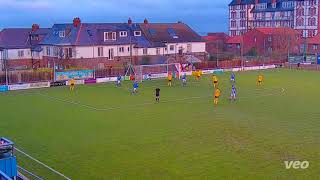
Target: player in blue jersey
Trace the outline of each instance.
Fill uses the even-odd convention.
[[[236,77],[233,71],[230,78],[230,82],[235,83],[236,79]]]
[[[121,82],[122,78],[119,74],[117,77],[116,86],[119,87],[121,86]]]
[[[182,77],[182,83],[184,87],[187,85],[187,77],[185,73]]]
[[[232,101],[236,101],[237,97],[237,90],[235,86],[236,85],[232,85],[232,87],[230,97],[231,102]]]
[[[133,89],[132,94],[136,94],[138,91],[139,85],[137,81],[136,80],[133,84]]]

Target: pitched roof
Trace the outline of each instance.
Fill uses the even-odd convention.
[[[219,32],[221,33],[208,33],[208,35],[206,36],[201,37],[206,41],[208,42],[211,41],[215,41],[220,40],[224,41],[228,39],[230,37],[225,33]]]
[[[230,4],[229,5],[229,6],[240,5],[254,4],[255,2],[255,0],[241,0],[239,4],[238,2],[240,1],[238,0],[232,0]]]
[[[276,34],[298,34],[298,31],[291,28],[279,27],[277,28],[257,28],[253,29],[256,30],[262,33],[267,35]]]
[[[241,44],[242,40],[242,36],[240,35],[236,36],[234,36],[229,38],[227,41],[228,44]]]
[[[154,44],[169,43],[174,43],[193,42],[204,42],[204,41],[200,35],[199,35],[194,31],[187,25],[183,23],[179,22],[180,23],[154,23],[140,24],[140,26],[144,34],[148,40]]]
[[[307,43],[310,44],[318,44],[319,46],[320,42],[320,34],[318,34],[315,36],[307,39]]]
[[[144,47],[150,45],[146,38],[143,36],[133,36],[134,31],[141,31],[141,30],[138,24],[129,25],[126,23],[83,23],[76,27],[72,24],[56,24],[53,26],[51,31],[45,39],[40,44],[47,45],[75,45],[79,46],[102,45],[115,45],[134,44],[138,46]],[[125,31],[129,34],[125,37],[120,37],[118,33],[115,35],[117,36],[116,40],[104,41],[104,33],[107,32],[119,32],[121,31]],[[59,37],[59,31],[65,31],[65,37]]]
[[[48,28],[41,28],[34,32],[31,31],[31,28],[6,28],[2,30],[0,34],[0,47],[7,49],[15,49],[30,48],[36,44],[36,42],[31,42],[30,39],[29,35],[32,34],[37,35],[41,35],[45,36],[46,34],[49,30]]]

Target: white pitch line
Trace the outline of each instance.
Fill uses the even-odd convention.
[[[97,111],[107,111],[123,109],[129,108],[133,108],[141,106],[153,105],[158,104],[155,102],[148,102],[137,104],[130,105],[126,106],[116,106],[112,107],[100,108],[90,105],[84,104],[80,102],[77,102],[69,100],[59,98],[50,96],[40,93],[38,94],[40,95],[49,99],[49,100],[66,103],[66,104],[70,104],[75,105],[89,109]],[[178,99],[168,100],[161,101],[161,104],[166,103],[176,102],[190,100],[195,99],[199,99],[210,98],[213,96],[193,96],[195,97],[182,98]],[[258,96],[252,96],[242,97],[238,97],[238,99],[249,99],[253,97],[257,98],[262,97],[273,96],[278,94],[278,93],[282,94],[285,93],[285,89],[283,88],[281,88],[281,92],[275,93],[271,93]]]
[[[56,170],[47,165],[40,161],[34,158],[28,154],[21,150],[16,147],[14,149],[19,152],[21,153],[32,160],[36,162],[45,167],[51,171],[68,180],[70,180],[72,179],[68,177]]]
[[[65,103],[76,105],[82,107],[88,108],[89,109],[98,110],[100,109],[93,106],[88,105],[78,102],[71,101],[55,97],[43,94],[44,93],[38,93],[39,95],[55,101],[59,101]]]

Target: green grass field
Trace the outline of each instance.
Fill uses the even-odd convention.
[[[131,84],[125,83],[120,89],[111,84],[77,86],[75,93],[70,93],[67,87],[11,92],[0,95],[0,135],[8,138],[15,142],[17,147],[73,179],[239,179],[319,179],[320,161],[320,73],[316,72],[281,70],[263,71],[265,78],[265,83],[263,87],[258,88],[255,83],[258,71],[236,73],[239,101],[231,104],[228,100],[230,92],[229,73],[220,75],[221,87],[223,94],[219,106],[214,106],[212,99],[213,89],[208,75],[199,82],[189,79],[188,87],[182,87],[178,81],[173,88],[166,87],[166,80],[151,81],[142,83],[138,95],[130,95]],[[311,165],[305,170],[285,169],[285,160],[307,160]],[[21,157],[19,160],[22,166],[50,179],[58,179],[44,170],[39,170]],[[154,103],[154,87],[161,87],[161,104]]]

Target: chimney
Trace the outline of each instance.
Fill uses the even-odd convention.
[[[144,24],[148,24],[149,23],[147,19],[145,17],[144,22]]]
[[[74,27],[78,27],[81,23],[81,19],[78,17],[77,17],[73,19],[73,23]]]
[[[128,20],[128,24],[131,25],[132,25],[133,22],[132,21],[130,17]]]
[[[32,32],[34,32],[38,30],[40,28],[38,24],[33,24],[32,27]]]

